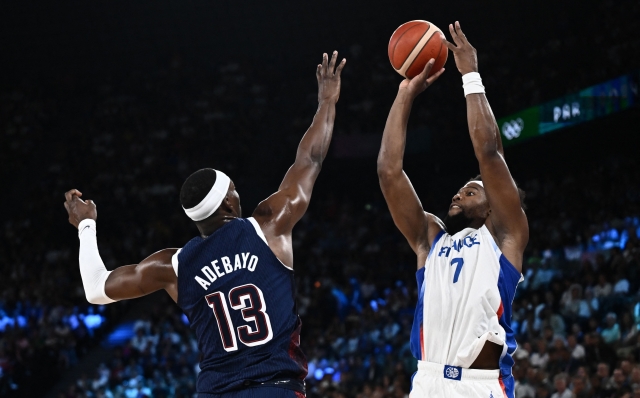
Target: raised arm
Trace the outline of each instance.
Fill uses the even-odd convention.
[[[74,189],[65,193],[65,206],[69,215],[69,222],[77,228],[80,242],[79,262],[81,276],[87,300],[94,304],[108,304],[116,301],[140,297],[164,288],[175,301],[177,301],[177,277],[172,266],[172,257],[178,249],[165,249],[153,254],[138,264],[122,266],[112,271],[107,271],[98,251],[96,232],[97,209],[95,203],[90,200],[84,201],[80,198],[83,194],[79,191]]]
[[[403,234],[414,251],[418,256],[419,264],[423,264],[429,251],[432,240],[441,229],[436,217],[424,211],[421,203],[409,179],[403,169],[403,160],[406,141],[407,125],[413,102],[415,98],[438,78],[444,72],[444,68],[429,78],[427,77],[434,62],[433,58],[426,66],[422,73],[411,80],[407,79],[401,83],[395,100],[391,108],[385,127],[377,163],[377,167],[380,185],[395,224]]]
[[[519,192],[505,161],[499,129],[485,94],[481,93],[471,93],[466,95],[468,126],[476,157],[479,163],[480,172],[491,211],[489,218],[491,231],[503,253],[517,268],[521,270],[523,252],[528,241],[529,232],[527,219],[521,204]],[[455,44],[445,42],[454,55],[456,65],[463,76],[478,71],[476,50],[471,46],[461,29],[458,21],[454,25],[450,25],[449,29]]]
[[[288,266],[293,267],[293,257],[291,245],[291,233],[295,224],[301,219],[308,207],[314,185],[327,153],[332,136],[335,116],[335,106],[338,100],[340,92],[340,74],[347,60],[342,60],[336,68],[337,52],[333,52],[330,62],[326,53],[321,64],[317,66],[316,75],[318,83],[318,108],[311,125],[303,137],[299,145],[294,163],[287,172],[277,192],[259,204],[253,215],[260,225],[271,248],[279,259]]]

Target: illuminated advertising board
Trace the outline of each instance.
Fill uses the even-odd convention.
[[[639,102],[638,85],[640,73],[634,72],[582,90],[577,93],[571,94],[545,103],[541,105],[529,108],[507,117],[499,118],[498,123],[505,146],[523,141],[527,139],[618,112],[628,108]]]

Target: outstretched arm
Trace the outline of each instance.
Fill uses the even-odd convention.
[[[400,84],[397,96],[390,111],[385,127],[377,163],[377,167],[380,185],[395,224],[405,237],[414,251],[418,256],[419,264],[423,264],[429,251],[432,240],[441,229],[434,216],[424,211],[420,201],[409,179],[403,169],[403,160],[406,141],[407,125],[414,99],[431,84],[445,71],[443,69],[427,79],[434,62],[433,58],[427,64],[421,74],[411,80],[407,79]]]
[[[504,254],[517,268],[521,270],[523,252],[528,241],[529,232],[527,219],[521,205],[519,192],[505,161],[499,128],[486,97],[485,93],[472,93],[466,95],[468,126],[476,157],[478,160],[483,183],[491,211],[489,219],[498,244]],[[476,49],[470,45],[461,29],[460,24],[456,21],[455,26],[450,24],[449,29],[455,44],[445,42],[454,55],[456,65],[463,76],[469,73],[478,72]]]
[[[108,304],[115,301],[140,297],[164,288],[176,302],[177,300],[177,277],[172,266],[172,257],[178,249],[165,249],[153,254],[138,264],[123,266],[108,272],[98,252],[96,233],[97,208],[94,202],[90,200],[84,201],[80,198],[83,194],[79,191],[74,189],[65,193],[65,206],[69,215],[69,222],[79,230],[80,248],[79,259],[81,276],[87,300],[94,304]]]
[[[322,163],[326,156],[332,136],[335,114],[335,106],[338,100],[340,92],[340,74],[347,60],[342,60],[336,68],[337,52],[334,52],[329,62],[328,55],[324,53],[322,64],[318,65],[316,72],[318,84],[318,108],[311,125],[303,137],[299,145],[294,163],[287,172],[277,192],[259,204],[253,215],[260,225],[271,248],[279,259],[288,266],[293,267],[293,257],[291,245],[291,233],[295,224],[299,221],[308,208],[314,184],[321,169]]]

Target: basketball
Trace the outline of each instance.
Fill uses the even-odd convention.
[[[448,49],[442,42],[444,35],[440,29],[430,22],[421,20],[416,20],[405,23],[396,29],[392,35],[388,47],[388,55],[393,68],[401,75],[406,78],[412,78],[418,75],[424,68],[426,64],[431,58],[435,58],[435,63],[430,71],[429,76],[433,75],[443,67],[448,57]]]

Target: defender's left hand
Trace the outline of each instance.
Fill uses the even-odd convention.
[[[69,222],[78,229],[79,223],[85,219],[90,219],[97,220],[97,211],[95,203],[91,200],[84,201],[81,199],[82,193],[76,189],[73,189],[65,193],[65,201],[64,205],[69,215]]]
[[[323,62],[317,66],[316,76],[318,81],[318,101],[320,102],[328,100],[337,102],[339,97],[341,82],[340,78],[342,69],[346,63],[346,59],[343,59],[336,69],[336,63],[338,52],[334,50],[330,62],[329,62],[327,53],[323,54]]]
[[[471,72],[478,72],[477,51],[468,41],[465,35],[462,31],[459,23],[457,20],[454,27],[454,23],[449,25],[449,30],[455,44],[455,45],[443,39],[444,44],[453,52],[456,65],[461,74],[464,75]]]

